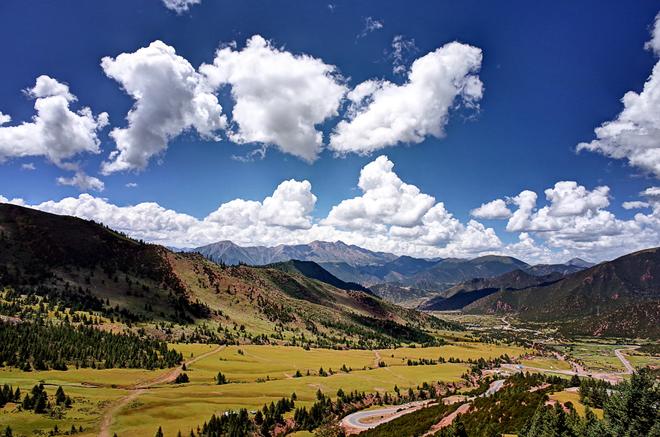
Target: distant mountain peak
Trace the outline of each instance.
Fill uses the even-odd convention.
[[[585,260],[578,257],[576,257],[571,259],[566,262],[566,265],[579,267],[584,268],[588,268],[594,266],[595,264],[591,262]]]

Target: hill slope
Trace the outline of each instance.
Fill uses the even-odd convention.
[[[441,311],[458,310],[484,297],[502,290],[517,290],[549,283],[559,280],[562,276],[557,273],[544,276],[536,276],[525,271],[521,270],[515,270],[499,276],[488,278],[475,278],[458,284],[444,291],[420,305],[419,309],[430,311]]]
[[[315,279],[343,290],[348,290],[361,291],[372,294],[368,288],[356,283],[343,281],[332,274],[315,262],[309,261],[292,260],[288,261],[266,265],[265,268],[277,269],[289,273],[302,275],[311,279]]]
[[[222,266],[209,261],[197,253],[175,253],[160,246],[137,242],[96,223],[75,218],[55,215],[13,205],[0,203],[0,287],[10,287],[23,294],[44,296],[64,306],[95,311],[123,321],[146,323],[168,321],[186,325],[195,320],[205,321],[234,340],[238,337],[252,340],[263,334],[307,343],[333,345],[339,342],[354,346],[394,344],[401,341],[429,341],[430,337],[423,330],[446,326],[435,318],[387,303],[366,292],[343,289],[308,277],[295,271],[244,266]],[[160,329],[159,335],[170,335],[170,330]],[[335,283],[350,288],[346,283]]]
[[[558,281],[551,284],[514,291],[499,291],[481,299],[466,307],[467,311],[493,313],[516,312],[523,320],[539,322],[559,321],[565,324],[566,328],[573,332],[586,334],[627,336],[632,335],[660,337],[660,248],[653,248],[633,253],[569,275]]]
[[[506,256],[488,255],[469,260],[461,259],[448,259],[442,260],[430,268],[424,270],[409,277],[402,281],[403,284],[425,289],[436,290],[440,290],[445,289],[463,281],[475,278],[487,278],[497,276],[514,270],[527,268],[529,265],[515,258]]]

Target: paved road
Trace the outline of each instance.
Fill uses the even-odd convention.
[[[372,410],[360,411],[347,416],[342,420],[341,424],[348,434],[355,433],[374,428],[379,425],[390,421],[394,419],[413,412],[428,406],[435,402],[432,400],[419,401],[401,405],[381,408]],[[494,381],[491,383],[487,391],[479,396],[490,396],[501,389],[506,381],[502,379]],[[457,414],[465,412],[470,404],[469,402],[460,406],[458,411],[443,419],[437,426],[445,426],[448,422],[450,425]]]
[[[571,376],[576,375],[580,377],[587,377],[604,380],[615,383],[623,380],[624,375],[633,374],[634,368],[621,352],[636,349],[640,346],[626,346],[615,350],[615,355],[622,363],[626,370],[623,372],[592,372],[584,369],[575,362],[576,368],[572,370],[548,369],[523,365],[509,364],[503,364],[501,367],[508,370],[519,371],[528,370],[538,372],[544,372],[560,374]]]
[[[357,433],[365,430],[374,428],[379,425],[390,421],[404,415],[418,410],[435,401],[427,400],[424,401],[418,401],[400,405],[371,410],[361,411],[345,416],[341,423],[342,427],[349,430],[353,430]]]
[[[480,396],[481,397],[485,397],[493,395],[495,393],[501,389],[506,381],[503,379],[499,380],[497,380],[492,382],[489,387],[487,391]]]
[[[638,348],[638,346],[632,346],[627,348],[617,349],[615,350],[615,354],[617,357],[619,359],[626,369],[625,373],[630,374],[634,373],[634,368],[630,363],[625,357],[622,352],[623,351],[629,350],[633,350]]]

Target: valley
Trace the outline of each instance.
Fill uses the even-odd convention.
[[[491,425],[505,433],[524,433],[533,423],[533,411],[544,402],[577,410],[576,427],[593,412],[604,421],[602,391],[626,386],[631,379],[657,375],[660,364],[656,331],[651,329],[657,250],[651,249],[592,267],[580,266],[537,275],[513,258],[488,256],[472,260],[414,260],[347,246],[347,260],[385,262],[370,273],[399,268],[398,279],[435,269],[441,277],[455,277],[454,284],[434,293],[389,283],[390,294],[379,294],[384,288],[333,273],[323,263],[339,256],[334,243],[312,245],[307,260],[260,258],[269,262],[255,266],[212,261],[195,251],[175,251],[137,241],[92,222],[0,204],[0,239],[7,250],[0,252],[0,387],[0,429],[5,435],[158,436],[320,435],[457,435],[459,425],[473,430],[471,435],[482,435],[480,412],[499,409],[498,402],[529,402],[535,409],[511,409],[509,425]],[[543,309],[545,293],[563,297],[568,289],[576,299],[587,292],[598,304],[598,314],[585,318],[599,323],[636,303],[648,302],[646,314],[615,338],[610,328],[597,333],[566,327],[590,308],[573,304],[570,316],[556,316]],[[396,294],[416,290],[417,305],[402,306]],[[588,280],[614,274],[619,282],[607,281]],[[613,289],[618,294],[614,302],[606,300]],[[628,273],[641,269],[643,279]]]

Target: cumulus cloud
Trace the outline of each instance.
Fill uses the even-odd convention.
[[[36,167],[34,163],[25,163],[21,165],[21,169],[24,170],[28,171],[32,171],[36,170]]]
[[[615,159],[626,159],[630,165],[637,167],[646,172],[653,174],[656,178],[660,178],[660,60],[654,67],[641,92],[628,91],[622,98],[623,110],[614,120],[605,122],[595,130],[596,139],[590,142],[579,143],[577,147],[578,151],[585,150],[596,152]],[[646,48],[653,51],[655,55],[660,57],[660,14],[656,18],[652,34],[652,39],[646,44]]]
[[[501,199],[497,199],[490,202],[482,204],[480,207],[473,209],[470,213],[473,217],[483,219],[505,219],[511,217],[511,212],[507,206],[505,201]]]
[[[384,156],[363,167],[358,184],[364,195],[337,204],[325,219],[317,220],[312,215],[317,200],[308,181],[286,180],[279,184],[271,195],[261,200],[234,199],[221,205],[202,219],[168,209],[150,202],[124,206],[115,205],[104,199],[87,194],[28,206],[53,213],[71,215],[102,222],[133,237],[171,246],[192,247],[227,239],[243,245],[267,245],[307,243],[314,240],[334,241],[339,240],[371,249],[420,256],[472,256],[499,249],[503,245],[493,230],[472,219],[465,225],[447,211],[443,203],[420,191],[417,187],[404,182],[393,172],[393,164]],[[0,198],[1,202],[25,203],[20,199]]]
[[[212,90],[208,88],[202,75],[196,71],[186,59],[176,54],[175,49],[160,41],[154,41],[147,47],[141,48],[132,53],[123,53],[115,58],[107,57],[102,59],[101,65],[106,75],[120,83],[124,90],[135,100],[135,104],[127,116],[128,126],[124,128],[114,128],[110,134],[117,146],[102,167],[102,173],[107,174],[119,171],[144,169],[151,158],[165,151],[170,140],[187,130],[195,129],[204,139],[217,140],[217,131],[225,127],[227,118],[222,114],[222,108]]]
[[[76,187],[82,191],[102,191],[106,188],[104,184],[100,179],[88,175],[82,171],[76,171],[74,176],[69,178],[63,177],[57,177],[57,183],[61,185],[72,186]]]
[[[527,189],[509,200],[518,207],[509,219],[506,229],[511,232],[522,232],[539,238],[556,253],[569,254],[573,256],[585,256],[590,258],[609,259],[635,250],[660,245],[660,202],[656,204],[649,200],[652,210],[650,214],[636,214],[633,220],[621,220],[605,208],[609,206],[609,187],[599,187],[589,190],[573,181],[561,181],[545,191],[545,197],[548,203],[537,209],[537,194]],[[645,195],[652,200],[654,192],[651,187]],[[520,244],[519,248],[524,248],[525,244]]]
[[[404,183],[393,170],[394,165],[384,154],[365,166],[361,171],[358,186],[363,192],[362,196],[345,200],[331,210],[325,223],[345,228],[369,228],[375,225],[392,225],[408,227],[420,224],[422,218],[431,208],[435,203],[435,198],[423,193],[415,186]]]
[[[653,27],[651,33],[651,40],[645,43],[645,49],[649,50],[656,54],[656,55],[660,56],[660,13],[656,15]]]
[[[482,53],[480,49],[456,42],[452,42],[414,61],[409,72],[407,82],[399,85],[383,80],[371,80],[359,85],[354,89],[360,89],[359,96],[352,100],[352,107],[348,119],[339,122],[331,135],[330,148],[340,154],[352,152],[363,154],[368,154],[376,150],[402,143],[419,143],[429,136],[440,138],[444,135],[444,128],[447,122],[450,109],[460,103],[472,107],[476,107],[483,94],[483,85],[477,75],[482,59]]]
[[[181,14],[188,11],[192,5],[201,4],[201,0],[162,0],[165,7],[176,12],[177,14]]]
[[[12,126],[4,126],[12,120],[9,116],[0,113],[0,163],[12,158],[31,156],[43,156],[55,165],[67,167],[66,161],[81,153],[99,154],[100,141],[96,133],[108,124],[108,115],[104,112],[95,116],[87,106],[75,112],[70,109],[70,105],[77,99],[69,90],[68,86],[48,76],[42,75],[37,78],[35,86],[26,90],[26,95],[35,100],[34,107],[36,112],[31,121]]]
[[[640,209],[649,207],[649,203],[648,202],[640,201],[627,201],[622,203],[622,207],[627,210],[636,209]]]
[[[326,64],[321,60],[304,54],[297,55],[275,47],[258,34],[249,39],[241,51],[229,45],[217,51],[213,64],[200,66],[200,71],[206,75],[210,84],[215,88],[225,85],[231,85],[231,94],[235,102],[232,117],[238,128],[230,134],[230,139],[237,143],[258,143],[277,146],[280,150],[308,161],[315,160],[323,145],[323,136],[316,126],[338,113],[340,103],[346,90],[334,66]]]
[[[507,200],[518,208],[508,217],[507,230],[518,233],[518,241],[504,245],[493,229],[475,220],[463,223],[431,196],[402,181],[390,160],[382,156],[362,168],[358,184],[363,195],[342,201],[333,207],[327,217],[319,220],[312,216],[317,199],[308,181],[287,180],[278,185],[271,195],[261,200],[236,199],[222,204],[202,219],[171,210],[150,202],[124,206],[114,205],[107,200],[87,194],[27,206],[24,200],[0,197],[0,202],[9,202],[59,214],[73,215],[102,222],[134,237],[171,246],[192,247],[227,239],[242,245],[267,245],[307,243],[314,240],[334,241],[339,240],[371,249],[415,256],[436,257],[468,257],[491,253],[513,255],[529,262],[561,262],[575,256],[598,260],[610,259],[632,251],[660,245],[660,187],[650,187],[639,194],[649,206],[649,213],[637,213],[631,220],[621,220],[605,209],[609,204],[607,187],[597,187],[591,190],[570,181],[559,182],[544,192],[546,204],[537,207],[538,195],[532,191],[526,190]]]
[[[311,191],[311,185],[307,180],[300,182],[292,179],[281,183],[275,190],[271,196],[265,198],[262,202],[237,199],[221,205],[219,209],[209,215],[206,220],[221,225],[243,227],[259,224],[278,226],[290,229],[309,229],[312,225],[311,213],[315,205],[317,198]]]

